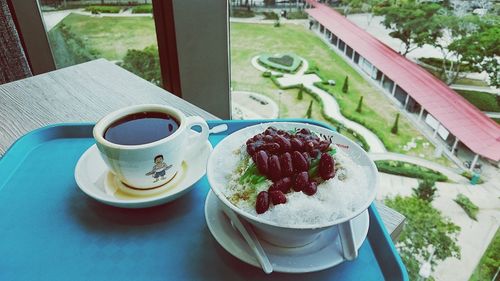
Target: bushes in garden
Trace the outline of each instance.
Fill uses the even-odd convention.
[[[477,221],[477,213],[479,212],[479,208],[466,196],[460,193],[457,196],[454,200],[457,204],[461,206],[462,208],[470,218]]]
[[[264,19],[269,20],[279,20],[279,15],[274,12],[263,12],[264,18]]]
[[[122,8],[119,6],[89,6],[85,8],[85,11],[91,12],[92,14],[107,13],[118,13],[120,12]]]
[[[406,217],[405,226],[398,240],[396,246],[407,269],[411,281],[420,279],[418,274],[422,261],[428,260],[432,253],[434,258],[430,259],[432,270],[440,262],[450,257],[454,257],[460,259],[461,256],[457,238],[460,231],[460,227],[456,225],[428,202],[419,198],[414,196],[408,197],[402,197],[398,195],[395,198],[387,199],[384,202],[387,206],[394,209]],[[434,249],[431,253],[431,248]]]
[[[233,8],[232,10],[231,8],[230,15],[231,17],[240,18],[250,18],[255,16],[254,10],[253,12],[252,10],[245,8]]]
[[[68,66],[74,64],[81,63],[96,59],[100,56],[98,51],[87,46],[85,41],[77,34],[73,32],[69,26],[64,24],[65,23],[61,23],[51,30],[52,34],[49,34],[49,37],[55,37],[57,32],[59,32],[63,39],[61,43],[61,41],[54,42],[57,44],[64,44],[64,47],[60,48],[66,51],[65,57],[71,57],[73,61],[68,65],[58,65],[61,67]]]
[[[132,12],[133,14],[142,13],[152,13],[152,6],[151,4],[147,4],[145,5],[139,5],[132,8]]]
[[[153,45],[145,48],[144,50],[129,49],[126,54],[120,66],[145,79],[157,85],[161,85],[161,76],[159,60],[158,51],[157,47]]]

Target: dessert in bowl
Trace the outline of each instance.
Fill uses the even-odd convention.
[[[256,125],[232,133],[217,145],[209,159],[207,167],[207,176],[212,189],[219,199],[242,218],[252,224],[259,237],[278,246],[291,247],[299,247],[314,241],[323,230],[351,220],[369,207],[375,197],[378,178],[376,167],[365,152],[354,142],[331,130],[310,124],[289,122],[275,122]]]

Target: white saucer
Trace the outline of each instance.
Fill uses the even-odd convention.
[[[275,272],[296,273],[302,273],[318,271],[332,267],[343,262],[342,249],[336,226],[322,232],[317,240],[305,246],[296,248],[285,248],[276,246],[261,240],[262,247],[268,256]],[[260,268],[260,265],[248,245],[238,231],[233,228],[230,221],[224,214],[219,204],[223,204],[211,190],[207,196],[205,204],[205,215],[208,227],[210,231],[219,244],[232,255],[246,263]],[[368,210],[366,210],[353,219],[353,229],[356,247],[359,249],[368,234],[369,220]]]
[[[89,196],[105,204],[126,208],[142,208],[154,206],[166,203],[174,200],[188,192],[191,188],[206,172],[206,166],[208,158],[212,150],[211,144],[207,140],[206,144],[199,153],[184,161],[182,165],[182,169],[172,180],[172,181],[157,189],[155,193],[146,193],[142,196],[128,194],[119,189],[117,182],[113,173],[112,174],[101,157],[96,145],[91,146],[80,158],[75,169],[75,180],[80,189]]]

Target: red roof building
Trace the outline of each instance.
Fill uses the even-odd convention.
[[[446,142],[449,133],[455,136],[455,141],[451,139],[453,151],[459,140],[472,151],[477,154],[495,161],[500,161],[500,126],[441,81],[419,66],[398,53],[368,33],[328,6],[312,0],[305,0],[312,8],[306,10],[310,17],[319,23],[321,32],[325,33],[331,43],[335,45],[364,70],[383,87],[393,94],[409,111],[420,112],[419,118],[426,112],[428,124],[436,123],[434,137],[438,133]],[[477,156],[473,162],[477,161]]]

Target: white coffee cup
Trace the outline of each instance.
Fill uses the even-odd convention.
[[[98,148],[103,159],[112,172],[125,184],[136,190],[150,190],[163,185],[173,179],[181,169],[182,161],[193,155],[205,145],[208,138],[208,126],[205,120],[197,116],[186,117],[181,111],[169,106],[154,104],[143,104],[123,108],[113,112],[100,119],[94,127],[93,134]],[[156,112],[168,114],[179,122],[177,130],[167,137],[153,142],[136,145],[126,145],[110,142],[104,138],[105,132],[114,122],[132,114],[142,112]],[[194,125],[201,127],[201,131],[197,132],[191,129]]]

